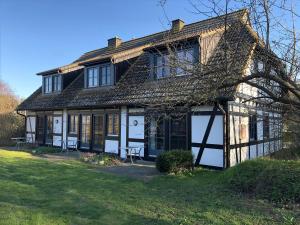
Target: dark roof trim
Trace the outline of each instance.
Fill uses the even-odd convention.
[[[83,66],[91,66],[96,64],[103,63],[111,62],[112,57],[106,57],[104,58],[91,60],[84,62],[78,64],[78,65]]]
[[[37,73],[36,75],[49,75],[56,74],[61,72],[60,68],[56,68],[54,69],[53,69],[42,72]]]

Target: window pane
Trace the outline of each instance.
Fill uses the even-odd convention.
[[[170,130],[171,136],[171,149],[179,149],[186,150],[187,146],[187,139],[186,120],[186,116],[182,115],[183,116],[173,117],[171,120],[171,132]]]
[[[156,61],[156,74],[157,78],[162,78],[163,76],[163,61],[162,56],[158,55],[157,54]]]
[[[108,85],[112,84],[111,83],[111,77],[110,66],[106,66],[107,70],[106,71],[107,76],[106,80]]]
[[[101,74],[102,76],[102,85],[106,85],[107,84],[107,80],[106,75],[107,77],[106,68],[107,67],[102,67],[101,71],[102,70]]]
[[[81,135],[81,146],[84,147],[89,147],[90,141],[90,116],[84,115],[82,117],[82,122],[81,126],[82,130]]]
[[[96,67],[94,68],[88,68],[88,87],[93,87],[98,86],[98,68]]]
[[[118,135],[119,133],[119,116],[120,115],[116,114],[114,116],[114,135]]]
[[[113,133],[113,114],[108,114],[107,121],[107,127],[108,131],[107,129],[107,135],[112,135]]]

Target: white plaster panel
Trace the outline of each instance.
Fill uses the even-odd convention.
[[[61,143],[62,137],[60,136],[53,136],[53,146],[61,146],[61,145],[62,141]]]
[[[263,148],[263,144],[261,143],[262,144],[258,144],[258,156],[264,156]]]
[[[144,157],[144,143],[140,142],[129,142],[128,145],[130,147],[135,147],[142,148],[140,154],[141,157]]]
[[[229,155],[230,162],[230,166],[233,166],[237,164],[236,159],[236,153],[235,149],[231,149],[230,152],[230,157]]]
[[[113,153],[118,154],[118,146],[119,148],[118,144],[119,144],[117,140],[105,140],[105,152],[109,153]]]
[[[219,167],[223,167],[223,150],[221,149],[215,149],[205,148],[202,155],[200,162],[201,165],[214,166]],[[194,159],[194,163],[196,159],[199,151],[201,149],[198,147],[192,147],[192,152]]]
[[[121,138],[120,136],[121,140],[121,145],[120,143],[121,149],[120,156],[121,158],[125,158],[126,156],[126,152],[125,150],[127,142],[126,137],[127,139],[127,109],[125,106],[121,108]]]
[[[29,132],[35,132],[36,124],[36,117],[27,117],[26,120],[27,120],[26,123],[26,131]]]
[[[60,116],[54,116],[53,119],[53,133],[60,134],[62,133],[62,117]]]
[[[267,143],[264,143],[264,151],[265,155],[269,155],[270,153],[269,146],[269,142],[265,142]]]
[[[191,120],[192,126],[192,132],[191,130],[192,136],[192,143],[202,143],[203,137],[205,133],[208,123],[210,116],[195,116],[193,115]]]
[[[128,125],[129,134],[129,138],[144,139],[144,116],[129,116]],[[133,123],[137,122],[137,124],[136,125]]]
[[[250,159],[253,159],[257,157],[256,146],[257,145],[251,145],[250,148]]]
[[[223,116],[216,116],[213,123],[209,136],[207,142],[209,144],[223,144]]]
[[[248,159],[249,155],[248,153],[249,149],[249,147],[247,146],[243,147],[241,149],[241,160],[240,158],[241,162],[242,162]]]

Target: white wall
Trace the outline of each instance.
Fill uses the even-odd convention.
[[[54,116],[53,119],[53,133],[58,134],[62,134],[62,125],[63,127],[62,120],[62,116]]]
[[[129,138],[140,139],[144,139],[144,116],[129,116],[128,123],[128,129],[129,133],[128,136]]]
[[[114,140],[105,140],[105,152],[109,153],[113,153],[118,154],[119,142],[120,141]]]
[[[200,162],[200,165],[211,166],[219,167],[223,167],[223,150],[221,149],[215,149],[205,148],[202,155]],[[194,157],[194,161],[196,160],[200,147],[192,147],[192,153]]]
[[[126,156],[126,150],[125,150],[127,142],[127,111],[127,106],[126,108],[125,106],[121,108],[121,138],[121,145],[120,143],[121,149],[120,156],[121,158],[125,158]]]

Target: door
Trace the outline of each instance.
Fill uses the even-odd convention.
[[[45,116],[43,115],[38,115],[37,118],[37,125],[36,136],[36,140],[38,144],[45,144]]]
[[[173,117],[171,118],[170,125],[170,150],[187,150],[187,140],[188,142],[187,135],[187,117],[184,115],[178,115],[180,116]]]
[[[80,143],[80,147],[83,148],[89,149],[90,148],[91,136],[91,116],[89,115],[82,115],[81,118],[81,132]]]
[[[46,139],[45,137],[46,142],[45,143],[49,145],[52,145],[53,143],[53,117],[51,115],[47,115],[46,118],[46,130],[45,135],[46,133]]]
[[[94,115],[93,118],[93,149],[96,150],[103,151],[104,149],[104,115],[102,114],[98,114],[100,115]]]
[[[165,150],[165,120],[161,117],[154,117],[150,118],[149,130],[148,143],[148,154],[150,157],[154,157],[161,153],[161,152]]]

